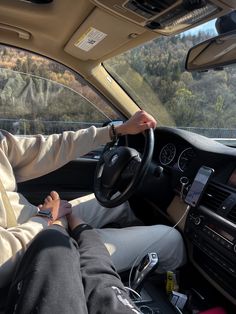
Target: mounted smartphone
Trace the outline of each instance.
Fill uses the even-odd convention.
[[[210,178],[214,172],[214,169],[204,166],[202,166],[199,170],[195,177],[193,182],[185,198],[185,202],[192,207],[196,207],[198,206],[201,199],[206,188]]]

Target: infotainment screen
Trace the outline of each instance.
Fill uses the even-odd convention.
[[[235,168],[230,177],[227,183],[228,185],[233,187],[236,188],[236,168]]]

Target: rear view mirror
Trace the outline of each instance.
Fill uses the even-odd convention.
[[[231,64],[236,63],[236,30],[220,35],[207,40],[195,46],[189,50],[186,61],[186,70],[191,71],[202,71],[210,69],[219,69],[227,65]]]

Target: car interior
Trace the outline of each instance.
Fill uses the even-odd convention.
[[[28,136],[39,133],[44,135],[69,129],[85,128],[91,125],[104,126],[110,123],[121,123],[131,117],[137,110],[144,109],[157,119],[157,129],[119,138],[111,151],[111,146],[101,147],[44,176],[18,184],[18,189],[31,203],[38,205],[52,189],[58,191],[62,199],[71,200],[94,192],[100,203],[111,208],[128,199],[134,212],[144,225],[165,224],[178,229],[182,234],[186,247],[188,258],[186,264],[174,272],[159,274],[155,271],[144,277],[140,297],[131,295],[142,313],[182,313],[186,314],[203,313],[236,313],[236,149],[234,145],[236,124],[231,107],[224,105],[228,101],[233,105],[236,98],[233,93],[236,88],[236,74],[231,73],[230,89],[221,83],[227,94],[225,101],[221,96],[217,97],[214,109],[213,127],[203,129],[204,123],[210,119],[209,114],[196,115],[196,122],[184,125],[185,113],[188,121],[192,119],[191,105],[196,108],[196,98],[185,88],[192,77],[199,80],[192,90],[198,93],[205,83],[201,85],[198,71],[203,72],[213,69],[218,81],[226,80],[221,69],[236,62],[236,19],[234,14],[236,0],[24,0],[0,0],[0,86],[1,90],[0,105],[0,127],[19,136]],[[165,50],[163,42],[169,38],[185,39],[188,50],[182,63],[184,74],[180,75],[178,92],[173,92],[173,102],[169,107],[183,125],[174,121],[162,104],[168,95],[151,98],[150,83],[145,71],[152,73],[153,89],[157,91],[163,84],[150,60],[161,61],[160,51]],[[137,153],[128,157],[130,162],[121,161],[118,171],[124,181],[112,191],[107,192],[104,182],[109,185],[117,173],[110,171],[102,181],[99,176],[107,160],[123,147],[129,147]],[[193,29],[212,21],[218,23],[218,33],[209,33],[205,39],[192,33]],[[129,57],[141,74],[133,77],[123,56]],[[145,270],[157,256],[147,255],[136,270]],[[208,82],[209,99],[215,97],[217,90],[210,78]],[[148,51],[141,47],[154,41],[159,49]],[[119,274],[125,284],[128,280],[130,271]],[[46,81],[41,80],[44,68],[48,69]],[[132,94],[132,83],[142,95]],[[172,39],[172,53],[174,54],[176,42]],[[73,105],[71,110],[62,97]],[[167,85],[175,88],[175,84],[170,80]],[[187,36],[186,32],[195,40],[190,42]],[[42,98],[43,105],[36,109]],[[143,65],[143,59],[151,64]],[[205,98],[201,98],[201,103],[207,102]],[[175,288],[169,288],[175,281]],[[168,69],[168,59],[164,68]],[[223,135],[217,135],[220,129]],[[225,124],[221,123],[223,115]],[[54,77],[57,84],[52,83]]]

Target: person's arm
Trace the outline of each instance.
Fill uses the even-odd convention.
[[[7,229],[0,227],[0,279],[0,287],[8,283],[12,275],[18,261],[21,256],[27,248],[30,242],[42,229],[46,228],[51,225],[58,225],[67,227],[67,220],[64,216],[71,213],[71,204],[64,200],[60,200],[58,193],[53,190],[45,199],[43,204],[39,206],[41,212],[40,215],[42,215],[46,210],[47,216],[37,216],[40,214],[35,212],[35,216],[28,220],[26,223],[12,227]]]
[[[75,132],[71,131],[51,135],[46,138],[40,135],[29,137],[24,137],[18,138],[5,131],[0,131],[0,147],[5,154],[13,169],[16,180],[20,182],[32,179],[38,177],[55,170],[72,160],[111,140],[110,137],[110,131],[109,127],[99,128],[91,127],[89,128]]]
[[[61,134],[56,134],[50,135],[46,138],[41,135],[30,137],[17,137],[5,131],[0,131],[0,147],[5,154],[13,169],[15,177],[17,182],[22,182],[41,176],[57,169],[74,159],[85,154],[101,145],[111,141],[113,137],[112,130],[110,126],[99,128],[92,126],[90,128],[79,130],[75,132],[71,131],[64,132]],[[115,132],[119,135],[136,134],[150,128],[156,128],[156,122],[154,118],[144,111],[141,110],[137,112],[128,120],[124,124],[115,127]]]
[[[77,224],[74,219],[69,219],[69,226],[73,228],[72,235],[79,245],[80,258],[82,279],[83,279],[85,295],[87,302],[88,312],[92,314],[99,313],[130,314],[141,313],[131,300],[118,274],[115,269],[110,256],[107,250],[96,231],[92,229],[89,225],[85,224],[78,218]]]
[[[144,131],[151,128],[155,129],[157,124],[156,120],[149,114],[143,110],[139,110],[128,120],[123,124],[116,126],[115,127],[115,133],[116,131],[117,135],[136,134]]]
[[[6,286],[9,283],[15,269],[17,263],[23,252],[24,253],[28,245],[33,238],[37,234],[44,228],[48,227],[48,219],[40,217],[32,217],[28,222],[18,226],[7,229],[0,227],[0,287]]]

